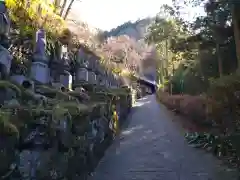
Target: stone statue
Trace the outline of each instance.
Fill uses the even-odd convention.
[[[66,46],[62,46],[61,49],[61,60],[63,61],[64,65],[71,65],[68,63],[70,63],[69,59],[71,59],[69,57],[68,50]]]
[[[7,9],[5,3],[5,2],[6,1],[2,0],[0,2],[0,43],[4,48],[8,49],[9,47],[8,39],[8,35],[10,30],[10,21],[8,15]]]
[[[49,62],[49,58],[47,57],[45,52],[46,48],[46,34],[44,30],[41,29],[36,32],[36,45],[32,63],[31,68],[31,78],[44,84],[49,83],[50,79],[50,70],[48,66]]]
[[[7,49],[0,45],[0,65],[1,79],[6,79],[8,76],[10,72],[11,64],[13,58],[9,51]]]
[[[8,50],[9,46],[8,37],[10,29],[10,21],[8,15],[7,8],[5,4],[5,0],[1,0],[0,3],[0,65],[1,79],[6,79],[8,76],[10,71],[12,59],[13,59],[9,51]]]

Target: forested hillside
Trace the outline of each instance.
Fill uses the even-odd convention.
[[[154,80],[156,79],[156,67],[155,62],[156,50],[154,46],[150,45],[147,44],[144,40],[145,37],[148,33],[149,27],[153,22],[154,18],[147,18],[132,22],[127,22],[109,31],[102,32],[102,36],[106,39],[108,39],[108,43],[114,44],[115,49],[115,51],[117,47],[120,47],[119,43],[119,39],[123,39],[121,41],[122,46],[121,51],[125,49],[125,53],[121,53],[122,55],[124,54],[129,56],[129,58],[123,58],[121,59],[125,59],[125,64],[135,68],[134,69],[136,70],[137,74],[140,74],[141,76],[145,76],[149,79]],[[129,49],[129,44],[131,44],[131,46]],[[129,54],[127,51],[128,48]],[[113,45],[110,46],[113,47]]]
[[[151,18],[144,18],[146,19],[142,19],[135,22],[127,22],[113,29],[108,32],[104,32],[106,36],[106,37],[117,36],[126,35],[138,41],[144,39],[145,36],[148,30],[148,28],[153,21],[155,19]]]

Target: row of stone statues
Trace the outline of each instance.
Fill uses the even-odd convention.
[[[86,54],[82,49],[79,49],[77,54],[76,59],[70,59],[68,55],[68,51],[67,47],[63,46],[61,48],[62,53],[61,59],[50,59],[46,54],[46,34],[43,29],[36,32],[36,46],[35,51],[33,55],[30,72],[27,78],[22,74],[12,74],[10,72],[11,67],[12,57],[10,53],[7,49],[0,45],[0,54],[1,74],[3,78],[10,75],[10,79],[17,81],[20,84],[27,79],[35,81],[44,84],[60,83],[67,89],[72,89],[72,84],[81,82],[85,81],[91,84],[97,84],[102,85],[108,87],[119,87],[120,84],[115,75],[104,71],[104,67],[99,63],[99,57],[95,55],[90,55]],[[74,68],[72,65],[71,61],[75,61]]]
[[[115,88],[121,86],[116,76],[106,72],[100,63],[98,57],[92,53],[87,53],[82,47],[77,51],[76,58],[70,58],[69,52],[66,46],[61,46],[61,56],[57,57],[49,57],[46,53],[46,34],[43,29],[39,29],[36,33],[36,44],[31,62],[31,66],[27,75],[20,71],[16,73],[11,72],[12,59],[12,54],[8,51],[8,47],[3,44],[7,41],[0,41],[0,66],[1,78],[6,81],[0,81],[0,159],[4,162],[0,164],[0,179],[19,180],[40,180],[44,179],[55,180],[59,179],[86,180],[89,173],[93,171],[98,161],[115,135],[114,125],[118,117],[120,122],[124,122],[131,107],[131,103],[130,92],[128,88]],[[6,8],[1,8],[5,4],[0,0],[0,24],[0,28],[4,26],[9,26],[9,21],[6,21]],[[1,31],[3,39],[8,36],[8,27]],[[7,115],[7,120],[3,121],[2,113]],[[1,122],[9,123],[7,125]]]
[[[57,83],[61,83],[66,89],[71,89],[72,84],[73,82],[77,83],[82,81],[86,81],[92,84],[97,84],[109,87],[118,87],[120,83],[115,75],[104,70],[104,67],[100,63],[100,58],[96,55],[92,53],[87,52],[84,48],[80,48],[77,53],[74,59],[69,57],[69,52],[68,47],[62,45],[60,48],[61,55],[51,58],[46,55],[46,33],[44,29],[40,29],[36,32],[35,45],[33,56],[31,60],[31,67],[27,77],[23,76],[23,74],[11,74],[10,72],[12,60],[13,58],[10,53],[7,49],[6,42],[7,41],[10,27],[9,19],[7,14],[7,10],[4,1],[0,1],[0,68],[2,80],[10,75],[12,75],[11,79],[16,81],[20,84],[27,79],[39,82],[43,84]],[[76,62],[74,64],[74,68],[72,62]]]

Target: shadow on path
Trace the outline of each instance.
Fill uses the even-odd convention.
[[[156,102],[155,95],[151,95],[137,101],[133,110],[130,114],[126,123],[120,135],[113,144],[107,151],[105,156],[99,164],[94,175],[90,180],[171,180],[237,180],[235,172],[223,166],[215,157],[200,150],[194,149],[188,146],[184,139],[178,126],[172,120],[168,111]]]

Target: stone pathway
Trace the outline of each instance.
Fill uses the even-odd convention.
[[[107,151],[105,156],[99,164],[94,175],[90,180],[237,180],[235,172],[221,165],[220,161],[218,160],[210,154],[200,150],[189,147],[182,136],[179,126],[171,120],[172,117],[166,108],[156,102],[155,96],[151,95],[137,101],[136,105],[133,109],[133,111],[129,117],[127,127],[122,132],[119,138],[115,142]]]

